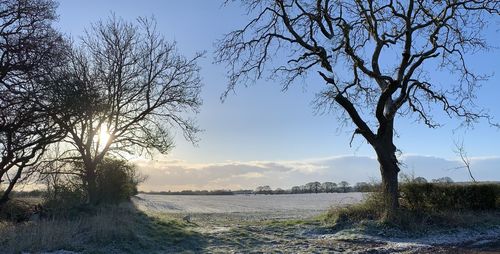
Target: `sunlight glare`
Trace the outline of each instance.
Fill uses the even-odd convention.
[[[102,125],[100,129],[99,136],[99,141],[100,147],[104,147],[107,143],[110,137],[110,135],[106,127],[107,126]]]

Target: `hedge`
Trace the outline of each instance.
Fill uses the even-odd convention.
[[[408,183],[400,186],[400,191],[403,204],[410,209],[417,210],[485,210],[499,208],[500,194],[500,184],[448,184],[426,183]]]

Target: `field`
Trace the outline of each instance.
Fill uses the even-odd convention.
[[[199,196],[149,195],[142,194],[132,198],[132,203],[128,202],[117,206],[103,207],[83,217],[37,220],[20,223],[0,222],[0,253],[29,253],[62,254],[89,253],[346,253],[500,253],[500,227],[498,223],[470,228],[440,228],[435,231],[412,234],[372,222],[368,222],[357,225],[335,226],[330,222],[325,222],[325,212],[332,207],[347,206],[361,202],[368,194],[356,193],[334,193],[330,194],[266,195]],[[487,214],[472,214],[479,217]]]
[[[308,194],[258,195],[223,195],[219,196],[213,195],[202,196],[196,195],[191,196],[187,195],[153,195],[141,194],[133,201],[141,208],[158,212],[177,213],[249,213],[263,214],[279,218],[290,218],[296,216],[300,217],[316,215],[327,210],[333,206],[343,206],[360,202],[363,198],[363,193],[319,193],[317,194]]]
[[[361,202],[367,194],[357,193],[324,193],[320,194],[272,195],[197,196],[153,195],[142,194],[134,199],[135,205],[141,210],[151,213],[165,213],[175,218],[188,221],[192,230],[203,236],[203,244],[195,249],[187,249],[195,252],[224,253],[312,253],[324,252],[383,253],[469,253],[469,251],[488,253],[498,250],[497,239],[500,234],[500,228],[485,228],[475,231],[456,229],[446,229],[432,234],[415,236],[401,235],[397,232],[385,232],[379,228],[372,230],[370,225],[345,230],[332,228],[321,220],[321,214],[333,207],[345,206]]]

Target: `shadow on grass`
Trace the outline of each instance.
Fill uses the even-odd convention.
[[[115,206],[94,208],[92,212],[69,218],[56,218],[18,223],[6,222],[0,222],[0,248],[3,253],[37,252],[63,250],[87,253],[152,253],[201,252],[207,244],[206,240],[200,233],[194,232],[189,224],[164,214],[149,214],[139,210],[130,203],[126,203],[119,206]]]

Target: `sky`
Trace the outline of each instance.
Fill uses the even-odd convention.
[[[200,141],[194,145],[184,139],[177,130],[175,138],[176,147],[168,154],[134,160],[141,172],[150,177],[139,188],[148,191],[195,189],[253,189],[260,185],[269,185],[273,188],[288,188],[311,181],[347,181],[352,184],[362,181],[377,181],[380,175],[375,155],[370,146],[359,137],[349,147],[352,127],[342,127],[333,113],[318,114],[312,107],[315,93],[325,85],[313,77],[291,87],[288,91],[282,92],[279,82],[263,79],[248,87],[240,86],[222,103],[220,97],[227,87],[226,66],[213,63],[215,44],[225,34],[244,25],[250,18],[237,2],[224,6],[222,0],[171,0],[167,1],[99,0],[76,1],[62,0],[58,9],[59,19],[57,25],[63,33],[77,40],[91,23],[104,19],[112,14],[132,22],[138,17],[154,17],[158,24],[158,30],[167,40],[176,42],[180,53],[188,57],[193,56],[198,52],[206,52],[205,57],[199,61],[204,86],[202,92],[203,105],[199,114],[193,115],[203,132],[199,134]],[[445,125],[437,129],[430,129],[412,119],[398,118],[395,123],[398,136],[395,140],[396,146],[401,150],[402,172],[432,179],[448,175],[457,181],[469,181],[467,172],[463,169],[451,169],[462,166],[454,152],[454,140],[462,141],[470,159],[473,173],[478,180],[500,181],[500,131],[483,123],[476,124],[473,129],[458,128],[460,122],[438,114],[438,120]],[[478,94],[478,102],[500,121],[500,84],[500,48],[469,57],[469,61],[475,69],[487,74],[497,74],[484,83]],[[490,41],[500,41],[499,23],[497,22],[486,38]],[[445,80],[447,73],[434,73]]]

